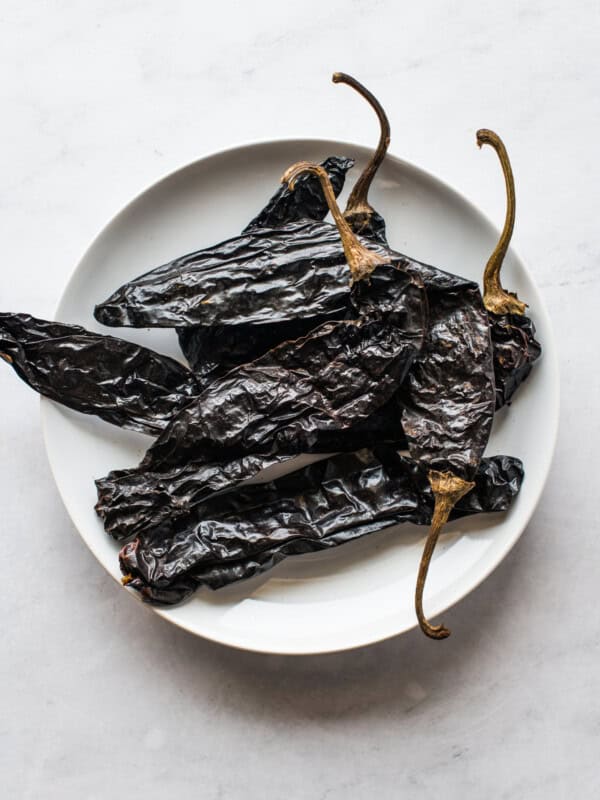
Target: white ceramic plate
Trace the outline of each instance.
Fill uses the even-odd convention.
[[[216,592],[203,590],[182,606],[156,611],[164,618],[196,634],[236,647],[274,653],[317,653],[361,646],[409,630],[416,625],[413,603],[415,578],[426,531],[406,524],[328,552],[290,558],[265,575]],[[252,144],[212,155],[175,172],[140,195],[107,226],[86,253],[65,290],[57,312],[57,319],[118,335],[180,358],[175,332],[168,330],[103,329],[92,317],[93,306],[126,281],[174,257],[237,234],[271,196],[285,167],[300,159],[320,160],[330,154],[352,156],[358,161],[347,183],[344,198],[370,153],[356,144],[319,140],[294,140]],[[504,283],[528,301],[545,353],[512,405],[497,415],[487,454],[507,453],[522,458],[527,474],[520,494],[509,514],[478,517],[452,523],[438,545],[423,598],[427,615],[434,619],[478,585],[503,559],[524,529],[538,502],[551,462],[558,420],[558,372],[550,323],[541,298],[525,266],[511,250],[504,265]],[[370,200],[386,218],[391,246],[418,259],[478,280],[498,232],[468,201],[434,177],[389,155],[377,176]],[[151,440],[42,400],[42,410],[48,456],[59,489],[72,520],[92,552],[116,581],[120,581],[116,544],[106,536],[94,511],[95,495],[94,479],[113,469],[136,465]],[[499,170],[489,180],[502,181]],[[451,613],[443,617],[451,628]]]

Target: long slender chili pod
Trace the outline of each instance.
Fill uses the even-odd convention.
[[[151,602],[171,603],[180,601],[197,588],[205,586],[215,589],[266,571],[287,556],[330,549],[401,523],[430,524],[435,503],[425,470],[415,461],[399,454],[391,448],[380,447],[373,451],[365,450],[350,455],[336,456],[311,465],[270,483],[247,485],[198,507],[188,517],[170,518],[146,531],[122,548],[120,559],[125,584],[141,592],[143,598]],[[451,519],[470,514],[507,511],[519,490],[523,476],[522,462],[507,455],[482,460],[474,477],[475,487],[452,510]]]
[[[172,418],[197,396],[199,390],[193,372],[173,359],[133,343],[87,330],[80,326],[39,319],[27,314],[0,313],[0,356],[12,366],[21,379],[40,394],[82,413],[95,415],[106,421],[124,428],[156,436],[165,429]]]
[[[484,287],[484,304],[487,310],[496,314],[513,314],[524,315],[527,305],[518,299],[516,293],[507,292],[501,285],[500,276],[501,268],[512,237],[515,219],[516,205],[514,179],[510,161],[505,147],[499,136],[489,129],[479,129],[476,134],[477,144],[480,148],[485,144],[492,146],[498,155],[502,167],[505,180],[507,196],[507,205],[505,223],[499,240],[487,263],[484,273],[483,281]]]
[[[271,348],[286,340],[303,335],[325,319],[308,317],[289,321],[255,325],[242,323],[226,326],[178,327],[178,336],[182,351],[204,386],[236,365],[255,359]],[[364,86],[351,76],[336,72],[333,77],[334,83],[345,83],[355,89],[374,109],[380,122],[381,131],[378,146],[363,171],[350,195],[344,215],[353,231],[386,245],[385,221],[368,202],[368,193],[374,177],[386,154],[390,138],[389,121],[380,103]],[[277,228],[299,220],[323,220],[329,208],[317,176],[311,173],[302,173],[293,190],[283,183],[262,211],[246,226],[243,233],[265,227]],[[346,170],[354,163],[350,160],[330,156],[319,165],[326,170],[336,198],[343,187]]]
[[[490,321],[479,288],[472,282],[459,283],[442,291],[429,281],[426,268],[420,267],[419,271],[425,283],[429,304],[429,325],[424,347],[399,391],[399,398],[403,407],[402,422],[411,455],[428,471],[436,503],[436,510],[431,530],[423,552],[415,594],[415,609],[423,632],[433,638],[443,638],[449,634],[445,627],[429,625],[423,611],[423,590],[431,558],[440,533],[456,500],[470,489],[489,437],[495,408],[494,360],[490,332]]]
[[[541,356],[541,346],[535,337],[535,327],[531,319],[525,315],[526,304],[519,300],[516,294],[507,291],[502,287],[500,276],[502,265],[511,240],[515,219],[516,205],[514,179],[507,151],[500,137],[491,130],[482,129],[477,132],[477,143],[480,148],[485,144],[492,146],[499,158],[505,179],[507,202],[505,223],[498,242],[486,265],[483,278],[484,290],[484,304],[489,314],[492,340],[494,347],[494,363],[496,390],[496,407],[499,408],[508,403],[517,389],[529,374],[533,364]]]
[[[354,232],[385,244],[387,243],[385,222],[383,218],[368,202],[368,194],[373,180],[386,155],[390,142],[390,127],[388,118],[383,108],[375,96],[363,85],[353,77],[345,73],[335,72],[332,78],[334,83],[342,83],[350,86],[358,92],[371,106],[377,115],[380,125],[380,137],[377,147],[352,190],[343,215]]]
[[[277,335],[277,324],[295,319],[300,336],[309,330],[301,326],[312,317],[334,317],[343,314],[345,263],[340,257],[339,236],[335,227],[321,220],[328,206],[313,174],[302,175],[297,190],[300,196],[307,195],[310,200],[294,203],[297,194],[284,185],[241,234],[218,244],[173,260],[126,283],[96,307],[94,314],[98,321],[109,326],[156,327],[175,327],[181,330],[182,345],[194,368],[207,353],[200,334],[199,343],[182,330],[189,327],[242,326],[246,332],[251,325],[272,327],[266,337],[260,337],[260,348],[268,338],[273,345],[282,341]],[[376,109],[382,126],[379,144],[350,197],[346,215],[350,223],[362,227],[357,232],[369,237],[368,226],[361,229],[368,217],[372,223],[371,240],[385,245],[385,223],[367,202],[368,190],[387,148],[389,125],[380,104],[363,86],[348,75],[339,78],[353,87]],[[345,173],[352,164],[351,160],[331,157],[321,164],[329,176],[336,196],[342,186]],[[335,285],[342,290],[342,299],[338,296]]]

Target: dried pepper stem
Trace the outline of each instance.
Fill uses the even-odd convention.
[[[450,636],[450,631],[442,625],[432,626],[426,618],[423,611],[423,592],[430,563],[439,536],[455,504],[476,485],[472,482],[468,482],[450,472],[440,472],[432,470],[427,474],[435,499],[433,518],[420,563],[415,595],[415,608],[421,630],[428,636],[435,639],[442,639]]]
[[[301,161],[288,168],[282,177],[282,182],[288,184],[289,188],[293,191],[297,178],[307,172],[316,175],[320,181],[324,195],[341,237],[344,251],[352,276],[351,284],[368,278],[375,268],[379,265],[387,263],[385,259],[371,251],[361,244],[341,212],[337,203],[332,186],[326,171],[318,164],[306,161]]]
[[[380,124],[380,136],[377,148],[355,185],[349,197],[344,214],[345,218],[356,231],[367,226],[374,210],[368,202],[368,193],[373,179],[387,152],[390,141],[390,124],[384,109],[371,92],[352,76],[337,71],[332,77],[333,83],[343,83],[352,87],[369,103],[376,113]]]
[[[7,354],[0,352],[0,357],[8,363],[11,364],[13,363],[13,359]]]
[[[514,180],[510,161],[505,147],[499,136],[491,130],[481,129],[476,134],[477,144],[480,148],[485,144],[492,146],[498,155],[504,174],[507,196],[507,209],[504,227],[497,245],[489,259],[484,272],[484,303],[487,310],[496,314],[512,314],[524,315],[527,305],[519,300],[516,294],[504,290],[500,281],[500,272],[513,232],[516,206]]]

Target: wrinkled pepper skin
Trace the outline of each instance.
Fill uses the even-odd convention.
[[[177,329],[180,346],[184,355],[204,388],[213,380],[238,365],[255,359],[283,341],[306,335],[310,330],[325,320],[320,318],[309,320],[296,320],[286,323],[255,326],[244,324],[229,326],[222,325],[211,327],[185,327]],[[318,178],[309,174],[300,177],[293,192],[282,183],[260,213],[245,227],[243,234],[258,228],[274,228],[301,220],[323,220],[329,211]],[[322,162],[331,182],[336,198],[343,189],[346,173],[355,163],[350,159],[332,156]]]
[[[187,513],[210,498],[237,487],[250,476],[256,475],[263,470],[288,460],[291,456],[283,455],[266,456],[259,454],[248,454],[239,458],[200,465],[190,463],[157,472],[152,472],[138,468],[112,471],[106,476],[95,481],[98,499],[95,508],[107,534],[118,541],[125,540],[166,519],[173,519]]]
[[[191,371],[175,360],[124,340],[87,331],[83,327],[38,319],[26,314],[0,313],[0,352],[24,381],[37,392],[77,411],[94,415],[120,427],[156,436],[166,428],[170,420],[198,394],[199,389]]]
[[[249,476],[290,459],[290,455],[271,455],[249,454],[233,460],[199,465],[192,463],[157,472],[149,472],[138,468],[127,470],[115,470],[96,482],[98,497],[96,511],[102,520],[106,533],[117,540],[127,539],[162,519],[175,517],[188,512],[211,497],[237,486]],[[384,441],[405,448],[406,442],[400,421],[402,411],[395,397],[367,418],[348,429],[319,432],[313,444],[307,444],[306,451],[314,453],[352,452]]]
[[[120,555],[121,571],[133,579],[128,585],[139,591],[146,601],[166,604],[179,602],[196,589],[205,586],[215,589],[266,571],[285,557],[334,547],[405,521],[427,526],[431,521],[434,501],[425,470],[411,459],[400,455],[389,447],[327,459],[286,476],[273,483],[250,485],[198,507],[193,515],[165,521],[124,546]],[[506,511],[519,491],[523,477],[522,462],[507,455],[482,460],[475,477],[475,488],[458,503],[452,513],[452,518],[484,512]]]
[[[390,399],[404,380],[423,343],[428,321],[423,290],[419,283],[389,265],[377,268],[368,287],[356,288],[358,319],[326,323],[306,337],[280,345],[252,363],[240,366],[210,386],[175,418],[169,428],[155,441],[138,468],[114,472],[96,482],[98,493],[97,513],[103,518],[107,532],[118,538],[128,537],[162,516],[182,514],[215,492],[229,489],[279,458],[313,451],[321,435],[329,438],[365,419]]]
[[[142,465],[146,469],[168,468],[190,460],[204,464],[224,453],[234,458],[249,452],[294,454],[304,452],[317,432],[348,428],[388,400],[403,381],[419,349],[419,338],[410,334],[403,336],[400,326],[393,328],[377,320],[325,323],[309,336],[274,348],[255,362],[241,366],[210,387],[182,411],[148,451]]]
[[[522,383],[529,375],[534,364],[540,357],[542,350],[540,343],[535,338],[535,327],[530,317],[513,314],[501,315],[489,313],[490,331],[494,349],[494,364],[496,399],[496,410],[510,403],[514,394]]]
[[[403,407],[402,424],[412,457],[431,470],[449,471],[468,481],[472,480],[489,439],[495,407],[495,391],[492,349],[487,314],[477,285],[464,283],[452,290],[429,292],[429,327],[425,345],[399,394]]]
[[[423,608],[424,589],[429,568],[437,541],[456,504],[474,489],[474,480],[490,435],[495,409],[495,391],[492,347],[487,313],[477,284],[465,284],[438,292],[428,285],[429,325],[426,342],[405,383],[400,389],[400,399],[403,406],[402,423],[411,456],[427,471],[435,502],[431,525],[420,562],[415,589],[415,611],[421,629],[428,637],[440,640],[451,634],[443,624],[433,625],[428,621]]]
[[[300,177],[293,192],[287,185],[281,184],[266,205],[251,221],[244,229],[243,234],[262,227],[275,228],[291,222],[302,220],[322,220],[327,216],[329,209],[321,188],[319,180],[313,175],[308,174]],[[345,157],[329,156],[321,164],[327,173],[336,198],[343,189],[347,172],[354,166],[354,160]]]
[[[271,324],[252,325],[241,324],[224,326],[178,328],[177,332],[180,346],[188,361],[202,389],[207,388],[214,380],[225,375],[232,369],[240,365],[258,358],[274,347],[286,341],[306,336],[310,331],[328,320],[323,316]]]
[[[320,317],[337,318],[347,313],[350,275],[337,228],[329,223],[302,220],[276,228],[261,228],[175,260],[125,284],[95,308],[95,319],[108,326],[153,327],[203,326],[247,324],[257,325]]]

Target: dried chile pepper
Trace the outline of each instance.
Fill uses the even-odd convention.
[[[110,326],[157,327],[229,326],[275,325],[281,322],[344,315],[347,303],[347,269],[336,228],[329,223],[304,219],[285,220],[284,215],[263,213],[259,217],[261,225],[251,224],[242,235],[197,252],[184,256],[155,269],[124,285],[95,309],[96,320]],[[386,153],[389,142],[389,123],[381,106],[371,93],[351,76],[335,73],[333,80],[349,84],[370,103],[377,113],[381,127],[379,145],[353,189],[344,214],[353,229],[371,234],[374,239],[385,243],[385,225],[382,218],[368,203],[367,194],[373,178]],[[186,336],[182,333],[185,348],[194,354]],[[279,343],[283,339],[275,337],[271,344]]]
[[[165,433],[157,439],[138,468],[111,474],[97,482],[98,498],[97,510],[112,536],[125,537],[156,521],[156,514],[182,514],[214,492],[216,484],[223,491],[232,472],[237,482],[252,475],[243,457],[253,453],[268,458],[282,454],[293,455],[317,449],[319,437],[350,428],[389,400],[403,381],[422,344],[427,322],[427,311],[420,279],[409,278],[398,267],[364,248],[352,232],[336,204],[326,173],[319,166],[302,162],[286,172],[286,180],[291,183],[306,170],[318,174],[342,239],[354,287],[349,296],[356,307],[357,319],[326,323],[308,336],[282,344],[255,361],[237,368],[210,386],[175,418]]]
[[[125,540],[163,519],[185,514],[215,495],[227,492],[248,478],[289,459],[290,455],[272,455],[248,454],[232,460],[199,465],[193,462],[154,472],[138,468],[113,471],[103,478],[96,480],[97,496],[96,511],[102,520],[106,533],[117,540]],[[319,431],[314,441],[306,443],[306,450],[312,453],[350,452],[378,443],[389,443],[401,447],[406,446],[406,440],[401,425],[401,410],[395,397],[369,417],[343,430]]]
[[[348,269],[336,228],[329,223],[301,220],[276,228],[259,228],[198,252],[184,256],[128,282],[95,308],[94,314],[98,321],[108,326],[165,327],[261,324],[326,316],[334,318],[345,315],[348,305]]]
[[[331,548],[406,521],[426,526],[431,522],[434,500],[425,469],[412,459],[399,455],[394,449],[381,447],[376,450],[335,457],[314,464],[271,483],[246,486],[197,508],[192,515],[166,520],[123,547],[119,556],[125,584],[141,592],[144,599],[153,602],[171,603],[180,601],[197,588],[205,586],[215,589],[265,571],[287,556]],[[451,514],[452,519],[476,513],[506,511],[520,489],[523,473],[522,462],[507,455],[482,460],[475,475],[475,488],[457,503]]]
[[[237,237],[202,253],[202,259],[197,262],[190,256],[171,263],[125,285],[107,301],[96,308],[96,318],[105,324],[158,327],[185,325],[235,325],[241,322],[254,325],[310,318],[344,318],[351,307],[346,256],[336,227],[327,223],[299,221],[277,229],[260,229],[250,238]],[[359,243],[377,257],[423,279],[424,283],[437,291],[452,291],[472,282],[409,258],[387,247],[359,236]],[[194,286],[193,301],[188,301],[181,294],[181,285]]]
[[[191,366],[206,386],[215,378],[237,365],[256,358],[283,341],[304,335],[323,320],[310,318],[256,325],[244,323],[234,325],[181,327],[177,329],[181,349]],[[357,181],[349,197],[343,216],[354,232],[386,245],[385,220],[368,202],[368,194],[373,179],[387,152],[390,140],[390,125],[384,110],[376,98],[352,76],[338,72],[333,75],[332,82],[348,84],[368,101],[376,112],[380,125],[380,136],[378,146]],[[293,191],[285,184],[281,186],[267,205],[242,232],[246,233],[257,227],[279,227],[301,219],[321,220],[326,216],[328,209],[318,178],[308,173],[299,176]],[[354,163],[350,160],[330,157],[321,164],[327,173],[336,197],[342,189],[346,171]]]
[[[0,313],[0,354],[26,383],[41,394],[80,412],[95,415],[106,421],[121,427],[153,435],[157,435],[167,427],[168,422],[199,393],[194,375],[184,366],[173,359],[124,340],[91,332],[80,326],[41,320],[26,314]]]
[[[516,206],[513,174],[506,148],[498,135],[491,130],[482,129],[477,132],[477,143],[480,148],[485,144],[491,145],[499,157],[505,180],[507,199],[507,206],[505,222],[499,241],[486,266],[484,274],[484,303],[488,312],[494,351],[494,365],[496,389],[496,407],[500,408],[510,401],[515,392],[531,371],[533,364],[541,355],[541,346],[535,338],[535,327],[531,319],[525,315],[526,304],[520,301],[516,294],[504,290],[500,281],[501,268],[510,243],[514,226]]]
[[[327,324],[308,337],[282,345],[256,361],[237,369],[212,385],[176,417],[165,433],[157,439],[138,468],[113,472],[96,482],[98,493],[97,513],[102,517],[106,531],[116,538],[125,538],[164,517],[182,514],[211,495],[231,488],[282,458],[310,451],[321,434],[349,427],[387,399],[403,379],[420,342],[414,328],[402,341],[378,321],[369,320],[359,328],[360,321]]]
[[[307,335],[312,329],[327,321],[327,316],[320,316],[259,325],[247,324],[183,327],[177,329],[180,347],[203,389],[235,367],[258,358],[272,348],[285,341]]]
[[[325,318],[307,319],[272,324],[252,325],[247,324],[208,326],[190,326],[177,328],[180,347],[203,387],[208,386],[211,381],[238,365],[255,359],[274,346],[286,340],[306,335],[310,329],[323,322]],[[329,210],[318,178],[310,173],[300,177],[293,192],[286,184],[281,184],[264,208],[243,230],[244,234],[258,228],[274,228],[300,220],[322,220]],[[336,198],[343,188],[346,173],[354,164],[353,160],[334,156],[326,158],[321,164],[327,173]]]
[[[425,282],[428,289],[429,309],[429,328],[425,345],[399,394],[404,407],[402,423],[411,456],[427,469],[435,500],[434,516],[420,564],[415,595],[415,607],[421,628],[429,637],[441,639],[450,634],[443,625],[431,626],[423,611],[423,592],[430,561],[439,535],[455,504],[473,488],[473,480],[489,437],[495,408],[495,392],[492,348],[487,315],[478,287],[472,283],[466,283],[452,291],[437,291]]]

